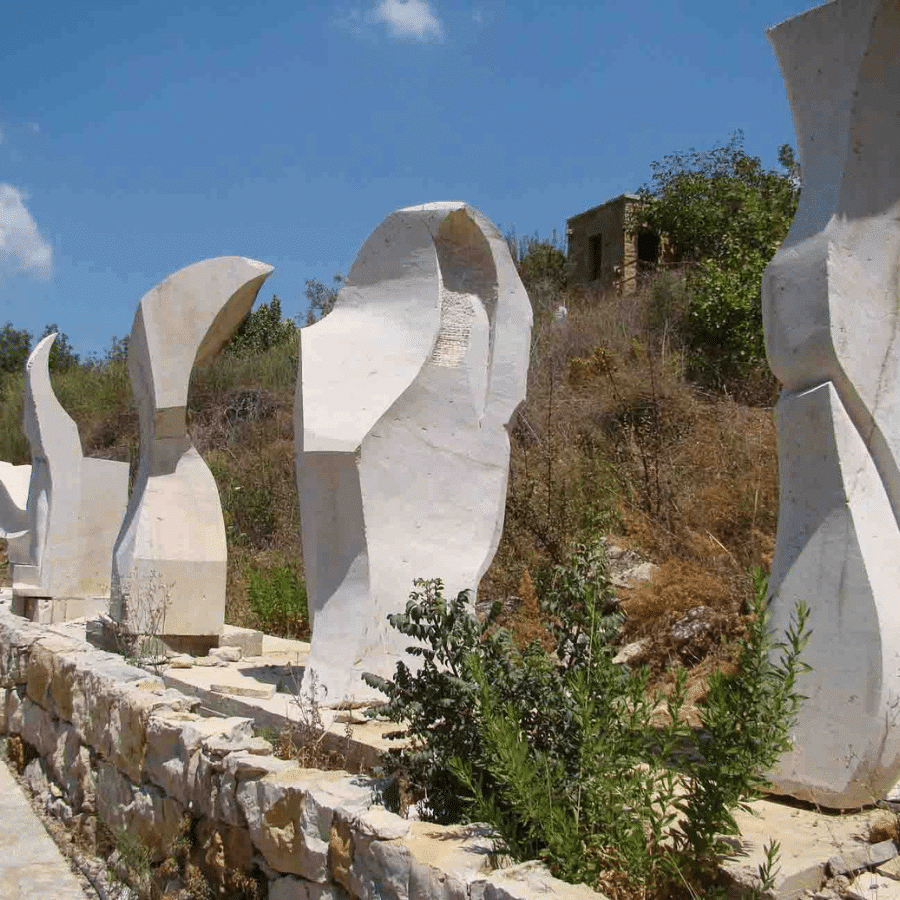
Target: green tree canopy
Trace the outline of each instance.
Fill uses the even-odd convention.
[[[645,226],[665,237],[671,259],[689,265],[688,279],[691,292],[686,333],[694,375],[719,386],[732,384],[764,359],[760,289],[763,271],[786,234],[796,210],[799,188],[796,163],[790,145],[782,146],[778,156],[784,172],[765,169],[759,159],[744,152],[742,131],[736,131],[725,145],[706,150],[672,154],[652,164],[652,181],[640,189],[641,204],[631,212],[630,228],[637,230]]]
[[[526,289],[530,290],[536,287],[544,287],[561,291],[565,286],[567,278],[567,257],[555,233],[548,239],[540,237],[536,232],[534,235],[518,238],[514,229],[510,229],[504,236],[516,267]]]
[[[293,319],[282,317],[281,305],[278,297],[275,294],[269,304],[261,303],[247,315],[236,331],[226,348],[226,352],[238,355],[264,352],[296,337],[297,329]]]
[[[48,365],[52,371],[63,371],[79,364],[80,358],[72,346],[68,335],[60,330],[56,323],[51,323],[44,327],[40,340],[52,333],[58,334],[50,350]]]
[[[11,322],[7,322],[0,330],[0,373],[14,373],[22,371],[29,355],[33,339],[33,335],[28,330],[15,328]]]
[[[334,308],[340,288],[344,280],[344,276],[338,273],[333,276],[332,285],[328,286],[317,280],[306,280],[305,285],[305,296],[309,306],[305,322],[306,326],[314,324],[330,313]]]

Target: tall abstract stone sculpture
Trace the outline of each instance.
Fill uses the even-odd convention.
[[[16,466],[0,460],[0,537],[7,538],[27,528],[27,500],[31,475],[31,465]]]
[[[320,322],[301,331],[301,354],[295,412],[296,457],[304,555],[312,626],[312,649],[306,666],[304,692],[312,690],[312,672],[325,706],[371,701],[378,695],[361,680],[361,672],[391,675],[410,641],[388,625],[387,614],[403,610],[415,578],[442,577],[449,594],[477,587],[496,550],[502,530],[509,460],[508,424],[525,396],[531,327],[531,307],[504,240],[482,213],[465,204],[448,202],[405,208],[388,217],[365,242],[340,292],[334,311]]]
[[[785,79],[797,133],[802,170],[802,194],[793,226],[767,270],[762,290],[767,351],[772,369],[785,388],[777,407],[780,478],[780,511],[771,585],[774,630],[782,631],[799,599],[810,603],[812,637],[805,656],[814,669],[801,680],[801,690],[809,696],[800,713],[792,751],[784,756],[774,777],[776,789],[832,807],[847,808],[879,800],[900,776],[900,475],[900,57],[900,4],[895,0],[837,0],[788,21],[769,32]]]
[[[252,307],[261,285],[273,270],[267,264],[239,257],[222,257],[202,261],[180,270],[149,291],[140,301],[129,340],[128,364],[140,422],[140,458],[136,481],[114,551],[111,615],[128,633],[146,633],[149,627],[169,644],[200,652],[215,644],[224,621],[227,553],[224,521],[216,482],[188,436],[186,418],[188,386],[193,365],[215,358]]]
[[[45,624],[106,611],[110,593],[111,550],[126,507],[129,464],[84,457],[77,426],[58,402],[50,381],[48,364],[55,333],[44,338],[34,349],[26,364],[23,422],[33,456],[27,501],[25,530],[9,539],[8,555],[12,565],[13,611]]]

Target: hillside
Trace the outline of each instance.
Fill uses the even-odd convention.
[[[771,410],[702,389],[685,378],[685,355],[677,337],[686,288],[678,277],[664,273],[634,297],[561,289],[524,271],[535,314],[528,396],[514,423],[505,528],[499,551],[481,586],[479,601],[502,600],[506,621],[523,641],[543,633],[533,596],[552,565],[563,561],[575,542],[604,538],[659,565],[652,582],[619,591],[628,616],[622,642],[647,638],[643,654],[659,673],[675,658],[694,665],[740,628],[739,613],[750,592],[749,567],[768,564],[773,546],[777,499],[777,475]],[[296,375],[297,337],[265,351],[227,352],[193,375],[189,397],[189,419],[192,438],[217,479],[225,515],[229,549],[228,622],[303,635],[302,565],[293,459],[293,397]],[[78,423],[86,455],[136,462],[138,424],[122,354],[52,373],[58,398]],[[0,399],[0,458],[16,463],[28,462],[28,447],[21,430],[21,376],[7,376]],[[704,623],[686,644],[674,641],[670,626],[695,607],[706,608],[691,615]],[[751,393],[764,399],[772,396],[772,382],[761,374]],[[560,303],[569,309],[565,321],[553,318]],[[440,577],[441,572],[423,572],[421,577]]]

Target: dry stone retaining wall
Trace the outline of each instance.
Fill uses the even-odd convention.
[[[584,886],[572,886],[552,878],[536,862],[490,872],[490,841],[478,826],[448,827],[403,819],[378,805],[383,781],[347,773],[306,769],[273,756],[270,743],[254,735],[250,718],[205,718],[197,712],[199,701],[167,688],[161,680],[119,658],[0,610],[0,734],[19,735],[39,756],[29,765],[54,785],[56,813],[69,821],[95,815],[114,832],[126,831],[140,839],[157,862],[169,856],[180,836],[186,815],[192,821],[196,849],[207,871],[261,870],[268,878],[270,900],[527,900],[586,900],[600,896]]]

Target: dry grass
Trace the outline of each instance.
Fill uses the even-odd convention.
[[[770,565],[777,512],[777,467],[772,410],[701,392],[684,377],[684,357],[678,341],[678,295],[670,277],[665,293],[649,290],[635,297],[583,294],[562,298],[570,311],[566,322],[538,316],[533,344],[528,398],[514,427],[505,532],[498,553],[481,586],[480,600],[520,598],[518,609],[505,620],[519,636],[540,636],[539,615],[531,612],[521,582],[524,577],[539,579],[549,566],[563,561],[574,542],[608,535],[618,544],[636,550],[662,567],[653,583],[624,596],[627,621],[622,640],[650,637],[657,671],[676,659],[693,665],[740,631],[739,613],[750,594],[749,567]],[[677,654],[665,637],[679,615],[701,605],[713,619],[708,647]]]

